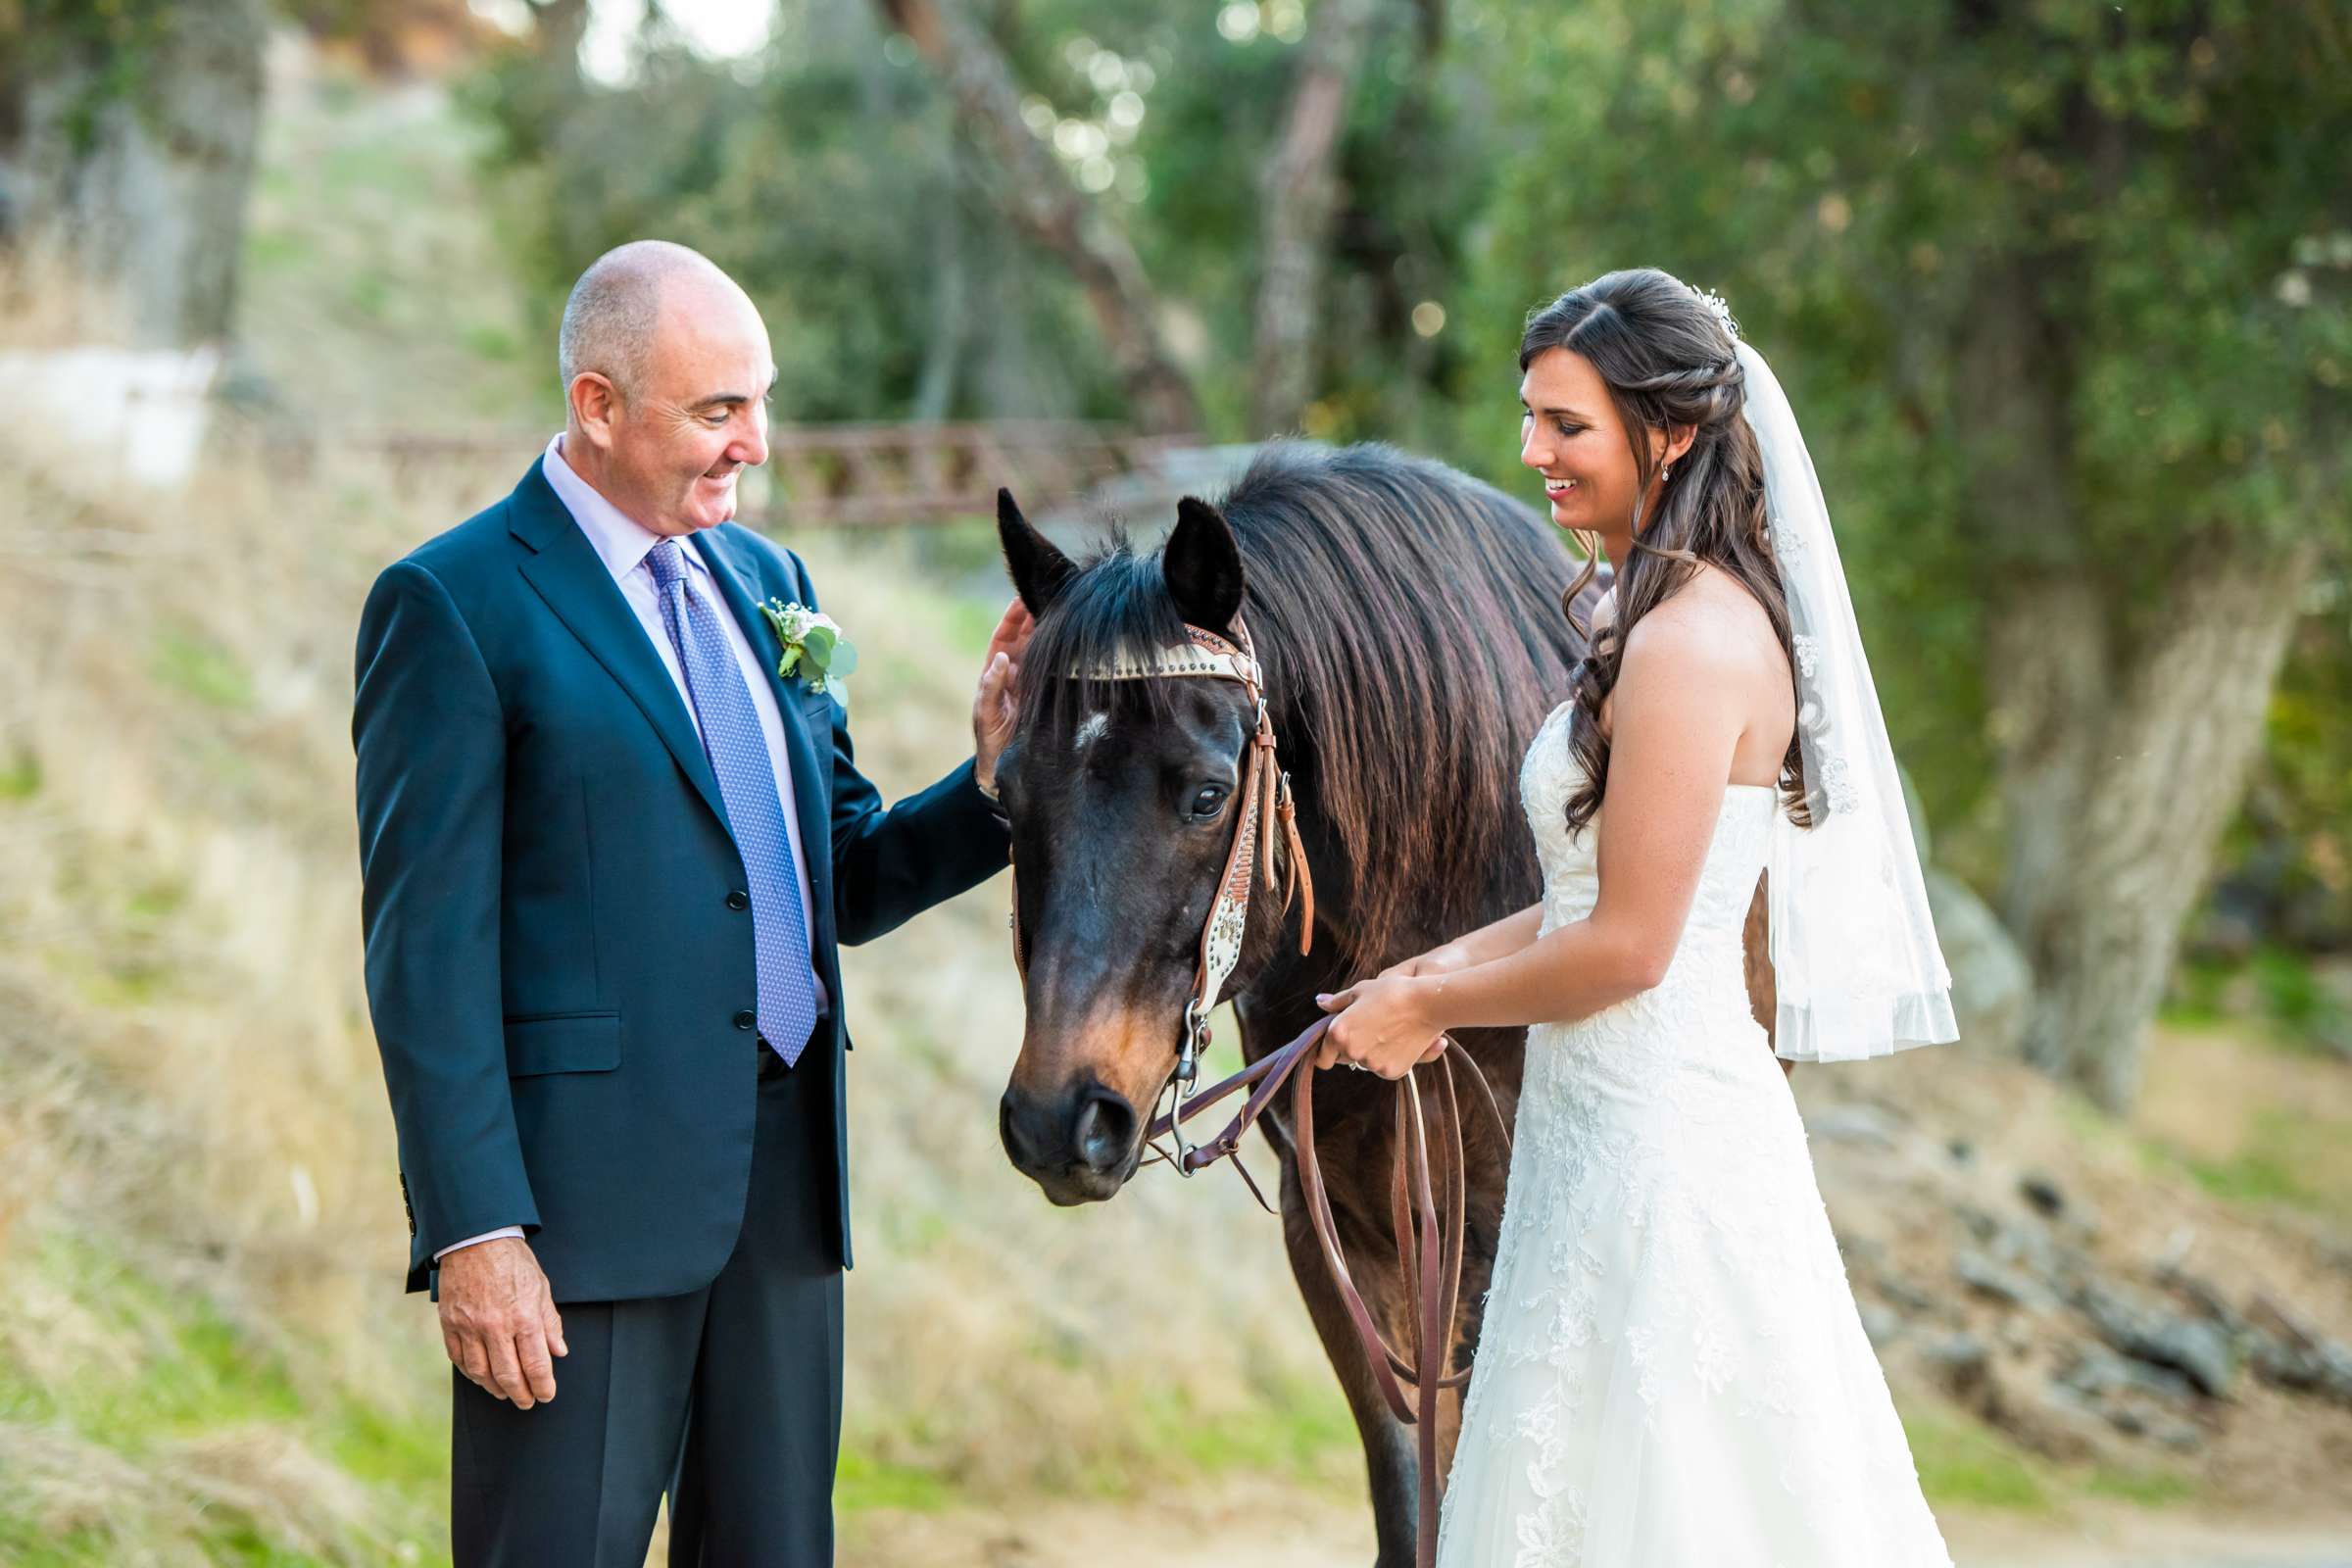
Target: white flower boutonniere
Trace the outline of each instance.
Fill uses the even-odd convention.
[[[841,628],[831,617],[800,604],[771,599],[760,608],[778,637],[782,651],[777,669],[780,677],[800,677],[810,692],[830,695],[847,707],[847,695],[843,680],[857,668],[856,648],[841,635]]]

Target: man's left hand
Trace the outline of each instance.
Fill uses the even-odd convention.
[[[984,661],[973,710],[975,778],[983,793],[996,794],[996,768],[999,758],[1011,737],[1017,715],[1014,698],[1015,680],[1035,623],[1027,608],[1016,597],[1007,608],[991,639]]]
[[[1434,1060],[1450,1043],[1423,1009],[1428,981],[1418,977],[1391,974],[1365,981],[1341,993],[1316,998],[1325,1011],[1338,1014],[1319,1044],[1314,1064],[1320,1069],[1344,1062],[1365,1067],[1388,1079],[1401,1078],[1419,1063]]]

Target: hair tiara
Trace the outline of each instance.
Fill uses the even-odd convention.
[[[1712,290],[1687,285],[1697,299],[1708,308],[1726,331],[1736,342],[1740,336],[1739,324],[1726,299],[1720,294]]]

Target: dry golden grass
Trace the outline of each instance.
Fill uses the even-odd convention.
[[[365,589],[379,566],[505,491],[527,460],[395,469],[363,452],[268,441],[319,423],[504,423],[544,394],[533,303],[508,276],[469,131],[428,95],[339,91],[300,76],[275,82],[252,219],[241,349],[266,394],[217,430],[212,457],[183,493],[147,494],[121,481],[119,454],[73,452],[59,422],[0,429],[0,1561],[194,1562],[239,1533],[328,1562],[440,1554],[446,1392],[429,1305],[399,1293],[406,1249],[388,1112],[362,994],[349,726],[351,642]],[[1038,1487],[1097,1491],[1236,1461],[1327,1475],[1342,1420],[1268,1221],[1232,1183],[1153,1181],[1106,1210],[1051,1210],[997,1150],[994,1105],[1019,1033],[1000,884],[847,958],[857,1054],[853,1109],[861,1265],[850,1288],[850,1442],[842,1501],[933,1507]],[[969,679],[997,608],[961,590],[973,552],[943,572],[929,544],[796,538],[865,658],[857,685],[860,760],[891,795],[927,782],[968,749]],[[103,341],[112,312],[44,275],[0,289],[0,351]],[[1184,1419],[1215,1411],[1263,1436],[1230,1456],[1183,1439]]]
[[[401,1234],[397,1205],[385,1216],[389,1148],[360,996],[348,752],[334,714],[348,700],[343,632],[366,580],[366,537],[302,522],[326,511],[323,495],[285,493],[261,473],[225,466],[170,499],[112,489],[103,465],[48,462],[20,443],[0,456],[0,490],[15,499],[0,527],[0,926],[10,934],[0,964],[1,1285],[13,1302],[0,1333],[0,1419],[17,1459],[6,1477],[61,1539],[87,1513],[110,1560],[176,1560],[172,1547],[236,1519],[312,1556],[358,1561],[370,1506],[360,1489],[290,1434],[292,1415],[353,1399],[396,1405],[414,1375],[393,1371],[429,1348],[416,1314],[378,1284]]]
[[[434,1550],[414,1510],[431,1505],[441,1358],[427,1303],[399,1294],[405,1247],[389,1122],[363,997],[348,728],[351,632],[373,570],[463,514],[453,478],[416,494],[353,457],[290,478],[230,448],[183,495],[148,497],[20,447],[0,452],[0,491],[19,498],[0,537],[0,1439],[16,1458],[0,1488],[0,1519],[108,1520],[108,1552],[191,1544],[230,1517],[318,1561],[357,1561],[384,1530]],[[850,1284],[850,1461],[844,1498],[922,1503],[1034,1488],[1115,1490],[1167,1464],[1213,1470],[1221,1455],[1167,1440],[1183,1420],[1215,1413],[1276,1433],[1291,1469],[1324,1473],[1337,1408],[1268,1219],[1232,1183],[1151,1180],[1108,1208],[1053,1210],[998,1150],[995,1105],[1020,1031],[999,882],[847,958],[860,1267]],[[805,542],[830,609],[862,644],[856,691],[860,760],[892,796],[921,785],[968,753],[969,683],[999,604],[947,590],[910,542]],[[402,1429],[392,1457],[367,1450],[380,1485],[327,1479],[366,1411]],[[211,1360],[188,1393],[191,1334]],[[494,496],[509,477],[478,475],[472,500]]]

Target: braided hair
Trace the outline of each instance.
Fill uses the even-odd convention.
[[[1694,290],[1661,270],[1615,270],[1562,295],[1530,316],[1519,354],[1522,373],[1542,354],[1560,347],[1585,358],[1604,381],[1627,433],[1638,474],[1630,557],[1615,565],[1616,616],[1596,636],[1576,612],[1574,602],[1598,572],[1599,538],[1580,531],[1586,565],[1566,594],[1564,609],[1589,649],[1574,670],[1570,746],[1586,780],[1566,804],[1568,829],[1579,834],[1598,809],[1606,788],[1610,743],[1600,724],[1602,706],[1619,679],[1627,638],[1643,615],[1670,598],[1706,563],[1726,570],[1759,602],[1794,670],[1788,612],[1769,534],[1761,453],[1743,414],[1744,378],[1730,318]],[[1649,515],[1642,515],[1656,468],[1650,434],[1694,431]],[[1793,734],[1782,765],[1778,788],[1792,820],[1808,827],[1800,745]]]

